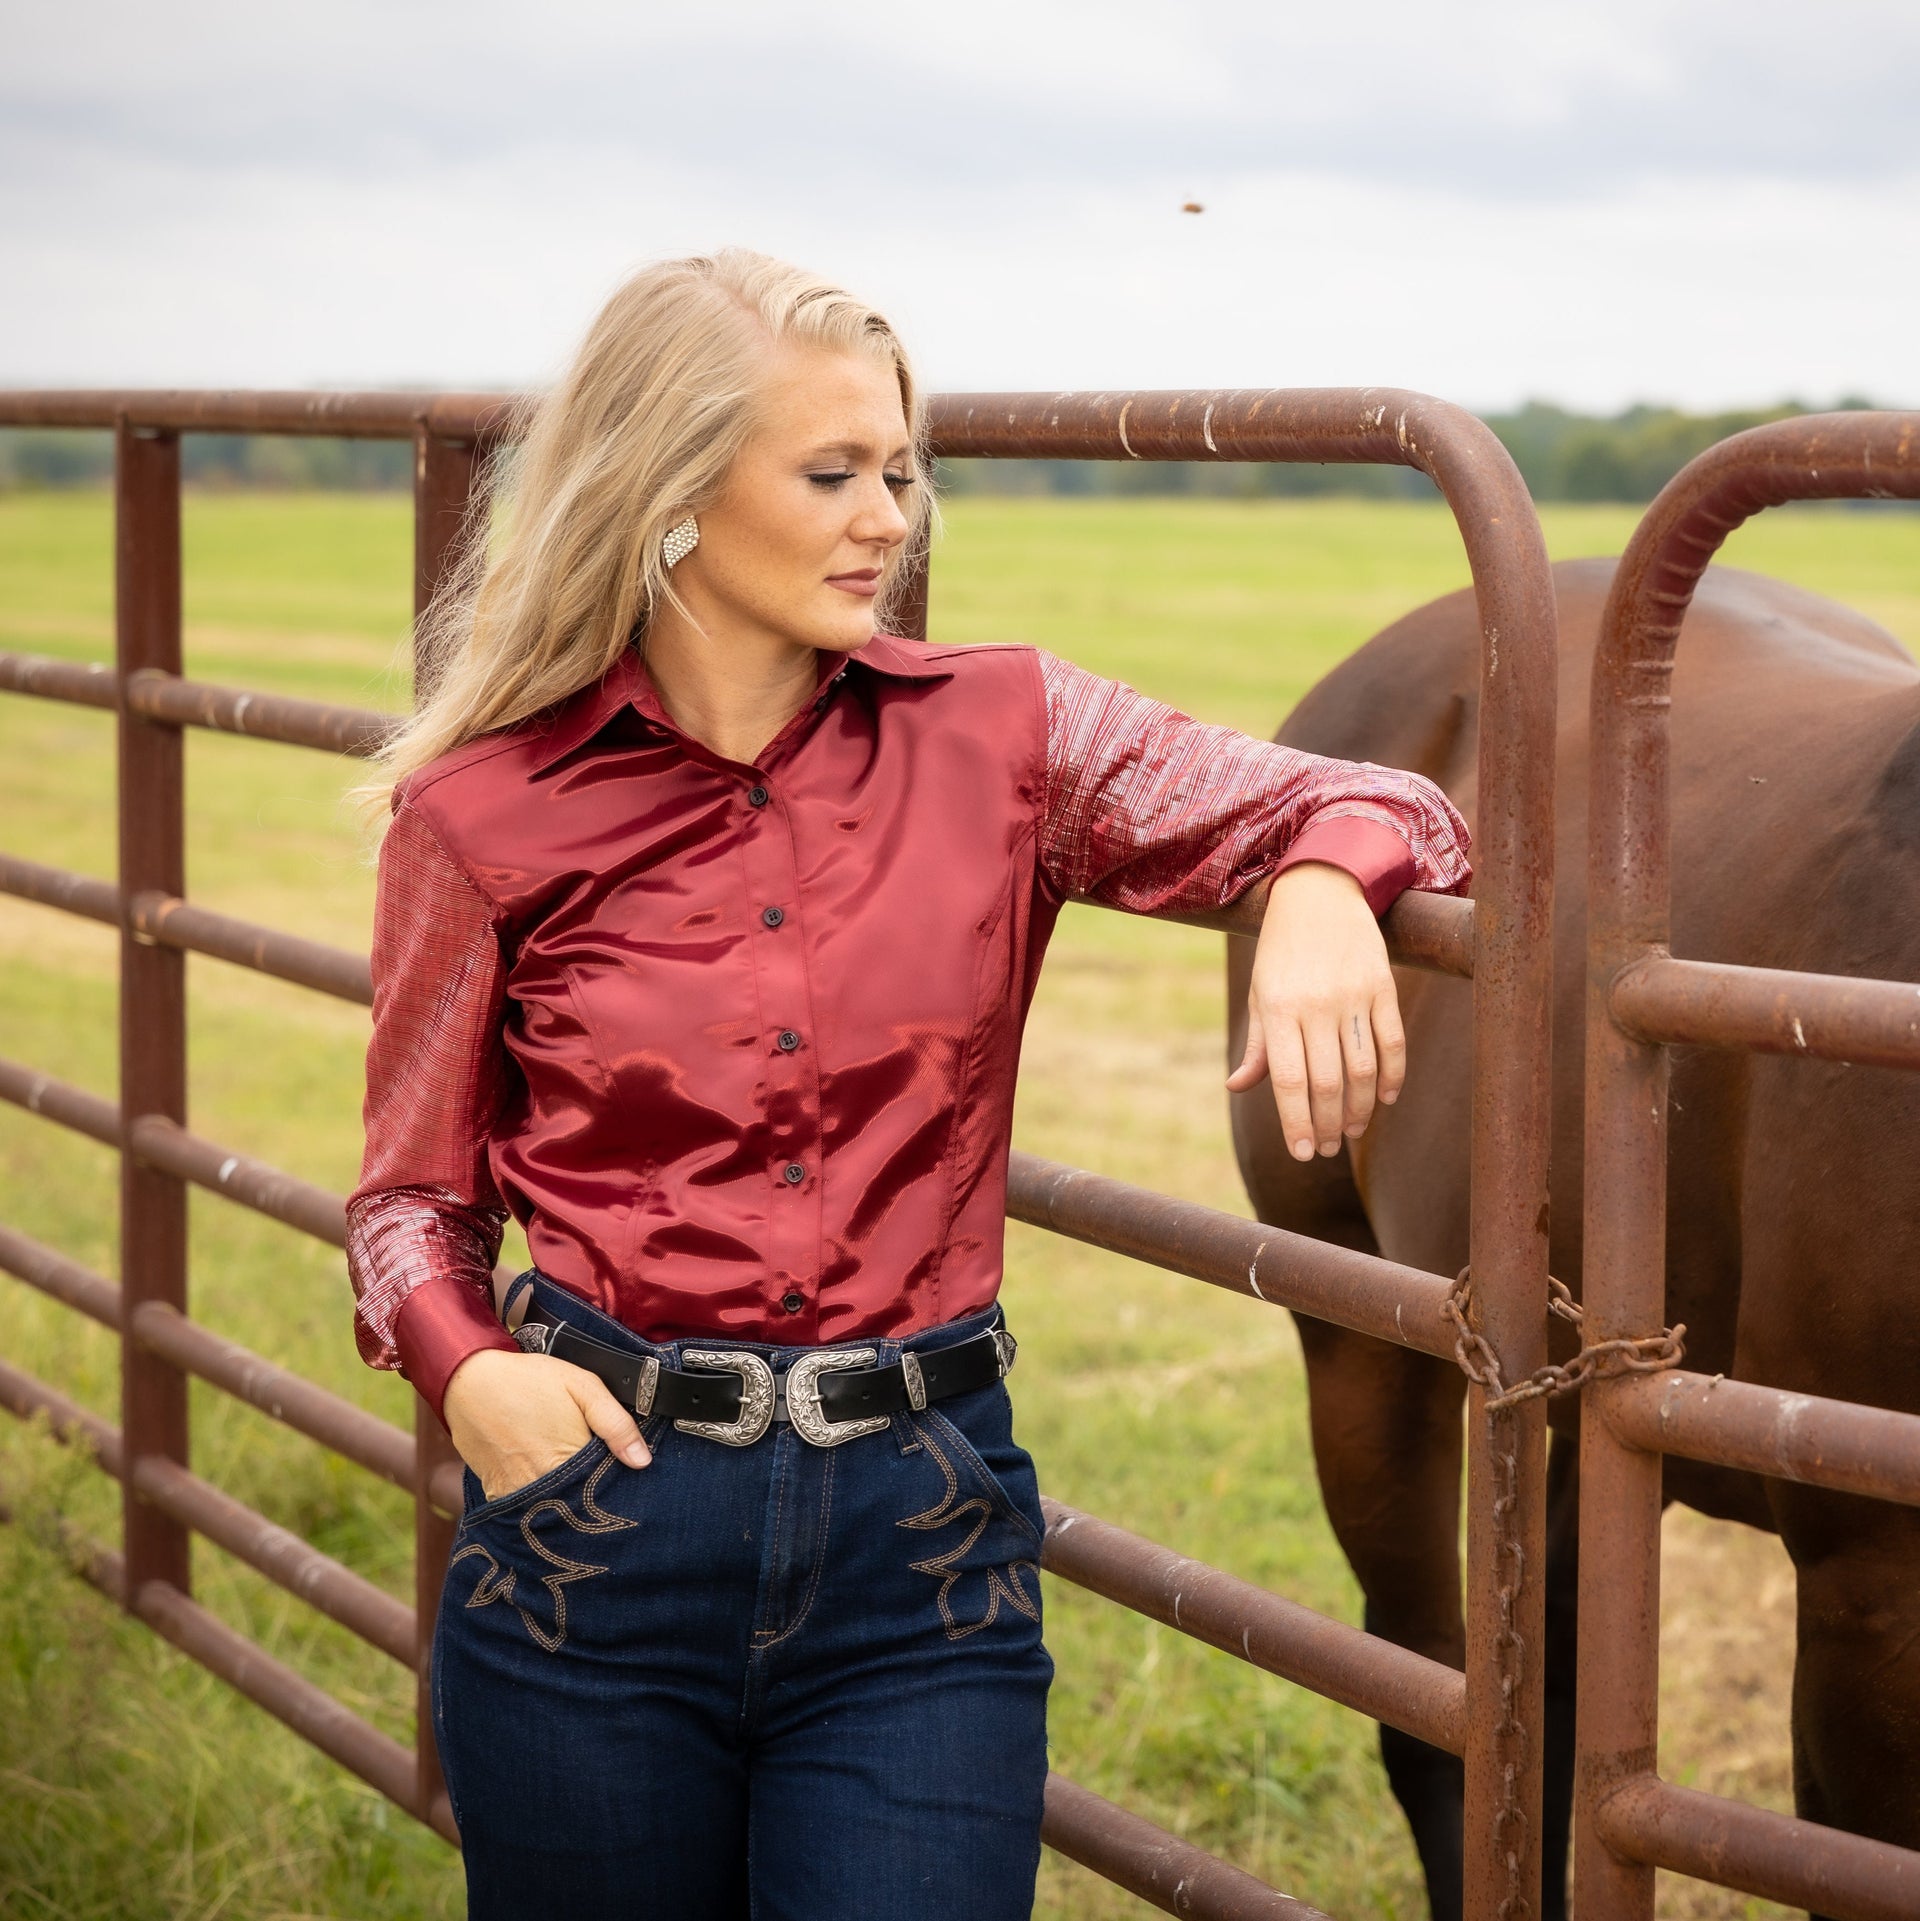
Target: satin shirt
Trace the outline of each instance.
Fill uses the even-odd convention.
[[[674,725],[631,648],[603,680],[537,719],[473,741],[402,781],[379,863],[362,1179],[349,1202],[349,1263],[362,1356],[405,1373],[438,1411],[449,1375],[476,1348],[513,1345],[495,1315],[489,1278],[508,1211],[523,1224],[536,1266],[649,1340],[715,1335],[792,1345],[906,1334],[989,1305],[1001,1280],[1007,1162],[1020,1034],[1061,904],[1089,898],[1147,913],[1213,908],[1299,860],[1326,860],[1356,875],[1377,913],[1406,885],[1458,893],[1469,880],[1466,827],[1436,786],[1414,774],[1312,756],[1206,724],[1026,645],[940,647],[879,635],[853,655],[821,654],[818,692],[749,765],[728,761]]]

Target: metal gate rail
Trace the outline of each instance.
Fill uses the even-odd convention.
[[[1780,422],[1729,438],[1695,460],[1666,487],[1639,524],[1615,577],[1593,666],[1584,1300],[1588,1341],[1643,1334],[1662,1325],[1666,1266],[1668,1044],[1697,1044],[1920,1069],[1920,986],[1808,975],[1670,958],[1669,686],[1683,619],[1702,574],[1727,535],[1758,511],[1794,500],[1920,496],[1920,414],[1851,414]],[[1920,1854],[1664,1783],[1656,1774],[1661,1463],[1663,1452],[1906,1503],[1920,1503],[1920,1417],[1682,1372],[1592,1382],[1581,1444],[1576,1902],[1580,1912],[1619,1921],[1652,1921],[1656,1866],[1852,1921],[1920,1914]]]
[[[425,1676],[430,1631],[459,1501],[459,1465],[437,1421],[419,1404],[412,1436],[193,1323],[187,1316],[186,1185],[197,1184],[336,1246],[344,1239],[341,1198],[191,1133],[186,1124],[184,957],[208,955],[365,1006],[372,1000],[366,958],[193,905],[184,898],[183,730],[191,726],[364,757],[394,725],[391,716],[191,681],[182,674],[178,450],[182,431],[405,437],[415,444],[415,617],[478,524],[483,457],[515,417],[503,396],[0,392],[0,424],[112,428],[116,439],[116,664],[111,668],[0,654],[0,690],[110,710],[117,716],[120,810],[117,884],[0,855],[0,891],[121,929],[121,1104],[0,1060],[0,1097],[122,1151],[121,1286],[0,1225],[0,1267],[121,1334],[123,1402],[118,1430],[19,1370],[0,1366],[0,1404],[35,1414],[124,1483],[124,1555],[75,1540],[75,1568],[168,1638],[449,1839],[457,1840],[421,1701],[415,1750],[404,1750],[190,1599],[189,1539],[200,1532]],[[934,401],[935,450],[945,455],[1369,462],[1416,466],[1435,478],[1462,528],[1484,625],[1476,903],[1405,896],[1386,921],[1395,959],[1475,980],[1473,1261],[1484,1329],[1512,1379],[1544,1361],[1548,949],[1555,622],[1543,540],[1517,470],[1480,421],[1423,395],[1357,391],[961,396]],[[1518,1637],[1502,1627],[1493,1483],[1483,1441],[1469,1442],[1468,1654],[1464,1675],[1052,1502],[1043,1567],[1467,1758],[1467,1912],[1485,1921],[1531,1911],[1539,1872],[1540,1595],[1530,1594]],[[1011,1217],[1428,1352],[1453,1354],[1444,1279],[1016,1153],[1008,1191]],[[417,1590],[412,1610],[190,1473],[187,1378],[202,1378],[414,1494]],[[1311,1917],[1315,1911],[1079,1787],[1050,1778],[1044,1834],[1051,1845],[1170,1912],[1197,1916]],[[1522,1419],[1519,1490],[1507,1526],[1538,1565],[1544,1528],[1544,1434],[1535,1407]],[[1258,911],[1246,903],[1207,923],[1252,932]],[[907,629],[923,633],[927,582],[920,576]]]

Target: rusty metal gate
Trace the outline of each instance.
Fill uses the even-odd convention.
[[[392,723],[377,714],[195,682],[182,676],[179,435],[198,431],[403,438],[415,447],[415,614],[478,526],[484,456],[507,429],[500,397],[101,392],[0,395],[0,424],[111,428],[116,448],[116,660],[112,668],[0,654],[0,689],[113,711],[120,763],[117,884],[0,855],[0,890],[120,929],[120,1102],[0,1060],[0,1096],[121,1152],[120,1286],[0,1223],[0,1267],[120,1335],[123,1418],[115,1428],[52,1387],[0,1361],[0,1402],[80,1447],[125,1486],[122,1547],[73,1541],[75,1567],[139,1618],[450,1840],[457,1840],[421,1697],[415,1750],[400,1746],[203,1609],[191,1595],[190,1538],[199,1532],[425,1678],[427,1643],[460,1499],[459,1466],[438,1423],[419,1405],[412,1435],[208,1332],[188,1318],[187,1187],[194,1184],[338,1247],[344,1240],[342,1200],[187,1127],[185,956],[205,954],[366,1006],[372,998],[365,958],[195,906],[184,897],[184,730],[202,727],[337,753],[367,755]],[[948,456],[1389,463],[1429,473],[1456,514],[1483,624],[1475,901],[1405,896],[1387,919],[1395,958],[1474,981],[1471,1251],[1478,1325],[1506,1381],[1523,1380],[1546,1362],[1546,1188],[1555,616],[1543,540],[1519,473],[1489,430],[1467,413],[1420,395],[1387,390],[962,396],[934,403],[935,450]],[[1469,1397],[1466,1673],[1460,1673],[1092,1518],[1049,1502],[1045,1569],[1466,1759],[1466,1911],[1480,1921],[1533,1913],[1539,1887],[1543,1582],[1524,1573],[1544,1566],[1544,1402],[1534,1400],[1485,1420],[1479,1386]],[[1456,1356],[1449,1280],[1016,1153],[1008,1212],[1034,1225],[1439,1357]],[[409,1607],[192,1473],[186,1409],[190,1375],[236,1396],[414,1495],[416,1522],[415,1604]],[[1170,1912],[1199,1917],[1308,1917],[1315,1910],[1057,1776],[1048,1782],[1044,1836],[1052,1846]],[[1606,1317],[1632,1322],[1640,1301],[1627,1290]],[[1252,931],[1250,908],[1213,924]]]
[[[1728,439],[1695,460],[1660,494],[1632,537],[1607,602],[1592,680],[1584,1300],[1589,1340],[1643,1337],[1662,1323],[1666,1266],[1668,1046],[1703,1045],[1899,1068],[1920,1068],[1920,985],[1782,972],[1670,956],[1669,688],[1683,618],[1703,572],[1727,535],[1760,510],[1795,500],[1920,496],[1920,414],[1856,414],[1784,421]],[[1920,1914],[1920,1854],[1670,1784],[1655,1774],[1662,1455],[1671,1454],[1886,1500],[1920,1505],[1920,1417],[1680,1370],[1593,1381],[1582,1421],[1576,1898],[1581,1915],[1651,1921],[1656,1866],[1852,1921],[1888,1921]]]

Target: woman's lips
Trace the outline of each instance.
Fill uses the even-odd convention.
[[[880,580],[880,570],[876,569],[869,572],[857,572],[828,577],[828,583],[850,593],[864,597],[871,597],[877,593]]]

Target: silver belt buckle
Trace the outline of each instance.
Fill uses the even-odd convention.
[[[672,1425],[679,1430],[735,1446],[751,1445],[766,1433],[772,1419],[775,1391],[772,1372],[765,1359],[747,1351],[683,1349],[682,1360],[691,1367],[735,1372],[743,1381],[739,1416],[732,1422],[706,1421],[677,1417]]]
[[[890,1417],[886,1414],[832,1421],[825,1416],[820,1403],[819,1378],[823,1373],[872,1366],[877,1358],[877,1349],[869,1348],[824,1350],[804,1355],[791,1364],[785,1375],[785,1399],[792,1426],[805,1440],[818,1447],[830,1447],[889,1426]]]

